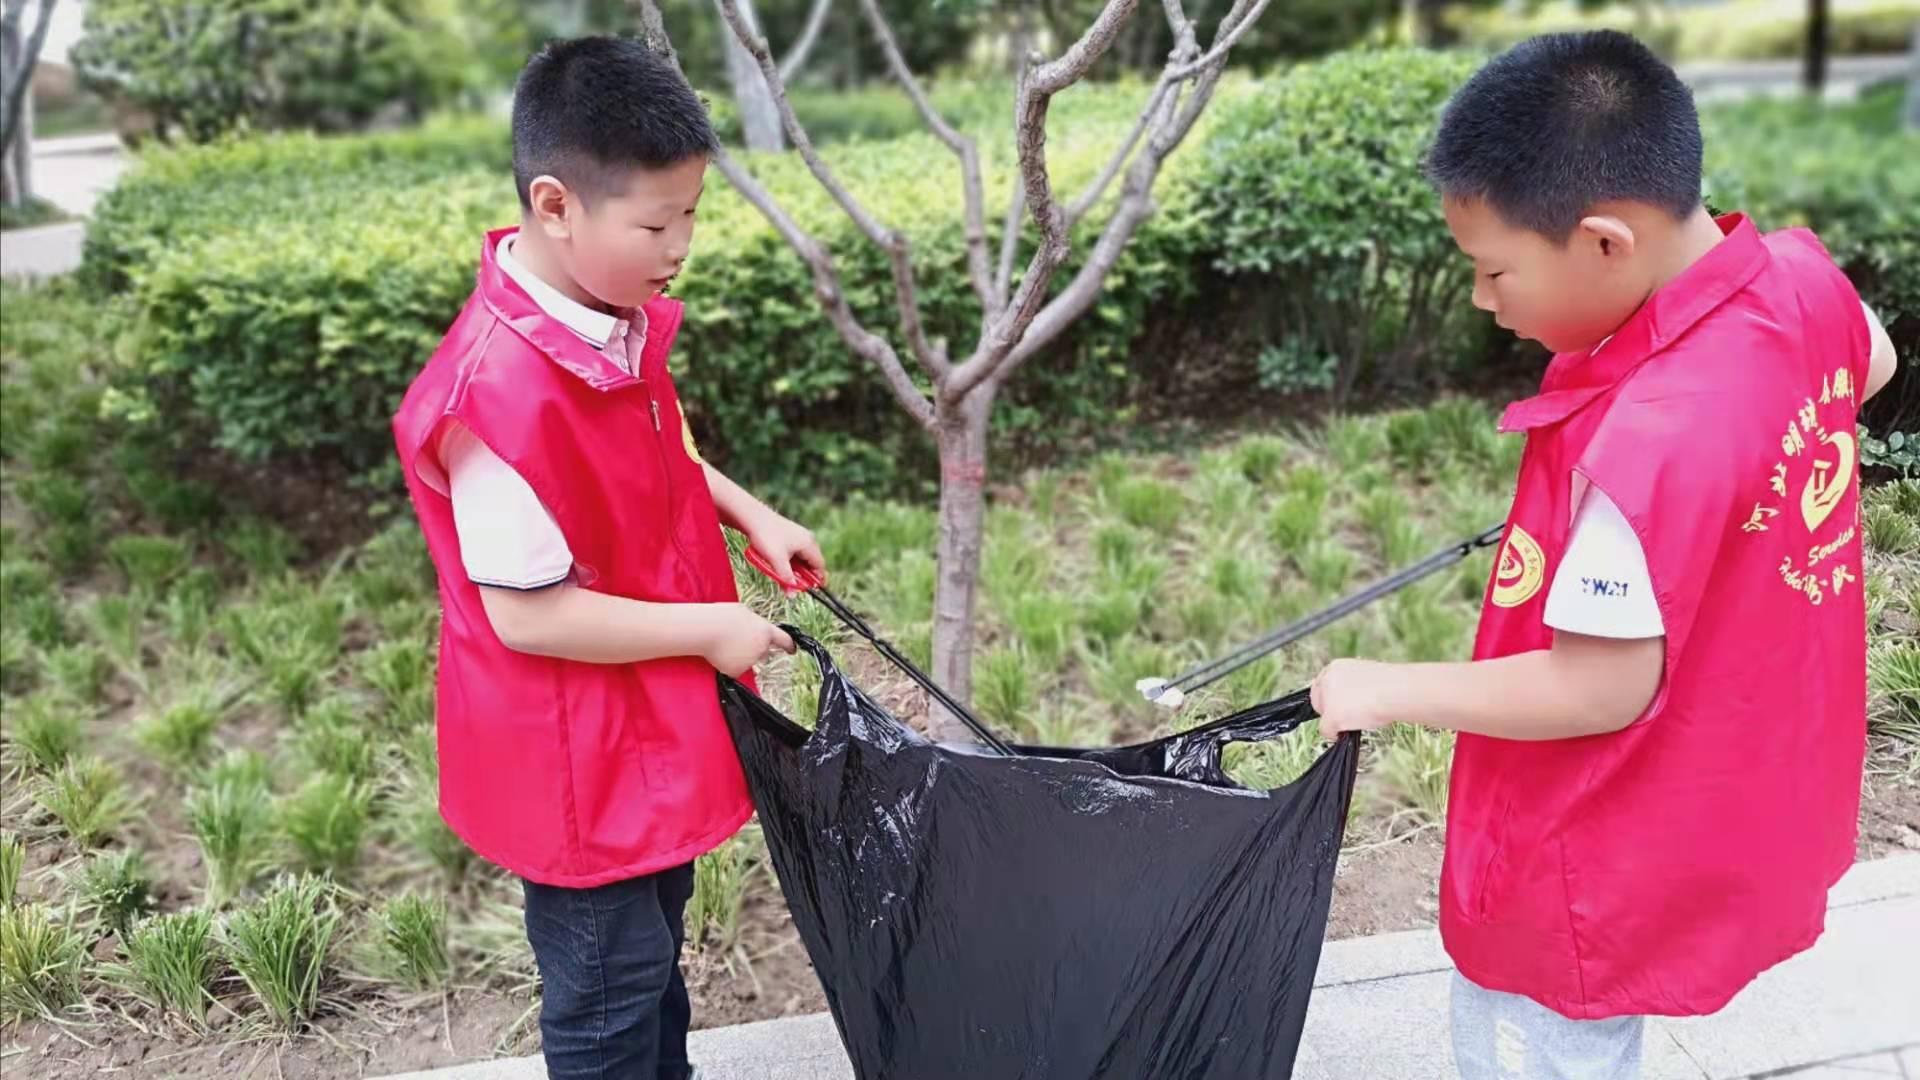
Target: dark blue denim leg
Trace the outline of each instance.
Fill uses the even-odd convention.
[[[524,882],[527,931],[544,984],[541,1023],[544,1055],[550,1080],[684,1080],[688,1004],[678,965],[684,907],[691,890],[691,867],[588,889],[570,889]]]
[[[658,874],[661,909],[672,932],[674,961],[668,987],[661,1004],[658,1073],[659,1080],[689,1080],[693,1072],[687,1053],[687,1038],[691,1017],[690,999],[678,959],[685,939],[685,910],[693,892],[695,878],[693,864],[687,865]]]

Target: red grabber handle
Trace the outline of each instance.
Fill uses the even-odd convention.
[[[768,559],[752,546],[746,548],[745,557],[750,565],[774,581],[789,595],[811,591],[825,586],[825,576],[809,568],[799,567],[795,569],[793,578],[783,578],[775,569]]]

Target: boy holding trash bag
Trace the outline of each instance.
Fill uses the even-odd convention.
[[[436,568],[443,607],[437,700],[441,814],[478,854],[524,879],[527,931],[544,985],[540,1029],[549,1077],[686,1080],[690,1000],[678,965],[695,859],[733,835],[753,811],[720,706],[716,671],[741,678],[771,650],[793,651],[788,635],[738,602],[722,522],[742,530],[778,574],[823,570],[820,548],[808,531],[769,509],[699,458],[666,364],[683,309],[663,294],[687,257],[709,157],[717,145],[704,106],[675,68],[636,39],[596,37],[549,43],[526,64],[514,92],[512,153],[523,219],[483,238],[474,293],[405,397],[393,426],[411,497]]]
[[[1761,232],[1741,214],[1713,217],[1701,202],[1701,133],[1690,93],[1667,66],[1627,34],[1601,32],[1537,37],[1494,59],[1449,102],[1427,164],[1458,246],[1475,264],[1474,302],[1505,327],[1554,351],[1539,394],[1507,408],[1500,427],[1528,440],[1471,663],[1394,664],[1338,659],[1317,676],[1312,693],[1327,735],[1406,722],[1457,732],[1441,893],[1443,939],[1458,968],[1452,1004],[1455,1059],[1463,1077],[1637,1077],[1645,1016],[1712,1014],[1763,970],[1809,947],[1822,931],[1828,889],[1852,862],[1865,743],[1865,619],[1856,426],[1859,406],[1892,378],[1896,361],[1886,333],[1810,231]]]

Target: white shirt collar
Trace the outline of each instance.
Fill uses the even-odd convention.
[[[627,320],[590,308],[567,296],[541,279],[512,256],[511,244],[516,234],[510,234],[501,240],[496,250],[496,259],[502,270],[531,297],[546,314],[560,322],[597,349],[603,349],[616,334],[625,332]],[[642,341],[645,334],[644,313],[635,312],[634,316]]]

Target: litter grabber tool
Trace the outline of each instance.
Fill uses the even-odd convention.
[[[1134,684],[1147,700],[1168,709],[1179,709],[1187,696],[1298,640],[1316,632],[1382,598],[1469,557],[1474,552],[1497,544],[1507,529],[1504,522],[1472,538],[1457,543],[1353,593],[1323,609],[1280,628],[1228,654],[1198,666],[1174,678],[1144,678]]]
[[[806,593],[822,604],[856,635],[860,637],[963,723],[981,743],[1000,755],[1013,757],[1014,751],[970,711],[889,642],[879,636],[868,623],[826,587],[824,576],[808,568],[796,568],[790,577],[783,577],[762,553],[749,546],[745,553],[746,561],[781,587],[789,596]]]

